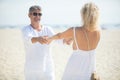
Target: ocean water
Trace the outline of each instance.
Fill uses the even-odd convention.
[[[71,27],[76,27],[81,25],[78,24],[42,24],[45,25],[49,26],[55,29],[64,29],[62,30],[67,29]],[[120,24],[104,24],[100,25],[100,28],[103,30],[114,29],[115,30],[120,29]],[[5,28],[13,29],[17,28],[21,29],[25,26],[27,25],[0,25],[0,29],[7,29]]]

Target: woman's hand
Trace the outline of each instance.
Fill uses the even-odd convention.
[[[68,45],[70,45],[73,41],[73,39],[71,38],[67,38],[69,39],[63,39],[63,43],[64,43]]]
[[[53,41],[51,37],[48,37],[46,38],[47,44],[49,44]]]
[[[38,37],[38,42],[42,44],[47,44],[49,42],[47,40],[48,36],[42,36]]]

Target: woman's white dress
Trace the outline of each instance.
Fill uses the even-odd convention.
[[[91,76],[91,75],[95,70],[95,50],[86,51],[82,50],[79,49],[78,46],[76,39],[75,32],[75,28],[73,28],[74,34],[74,38],[77,49],[78,50],[73,50],[73,52],[67,64],[63,75],[62,80],[90,80]]]

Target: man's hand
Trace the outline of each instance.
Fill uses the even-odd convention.
[[[38,43],[42,44],[50,44],[52,40],[49,38],[47,37],[49,36],[42,36],[38,37],[34,37],[31,39],[32,43],[40,42]]]
[[[38,37],[38,42],[42,44],[47,44],[49,42],[47,40],[48,36],[42,36]]]

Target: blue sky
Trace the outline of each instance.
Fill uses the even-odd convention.
[[[96,3],[100,9],[100,24],[116,24],[120,23],[120,9],[119,11],[120,5],[120,0],[88,0],[18,0],[0,0],[0,25],[24,25],[29,24],[29,19],[27,15],[29,7],[36,4],[41,6],[43,11],[42,21],[40,21],[44,24],[80,24],[81,22],[80,10],[83,5],[87,2],[91,1]]]

